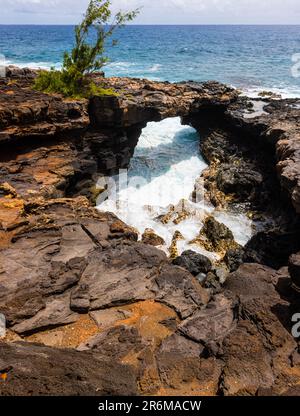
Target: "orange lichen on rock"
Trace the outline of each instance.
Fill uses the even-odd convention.
[[[119,308],[130,312],[131,316],[124,320],[116,322],[116,325],[122,325],[135,326],[143,338],[153,342],[153,345],[156,346],[165,338],[170,335],[173,331],[164,324],[164,321],[171,320],[180,321],[174,310],[162,304],[149,299],[148,301],[140,302],[134,304],[123,308]]]
[[[4,229],[11,229],[15,228],[19,225],[24,222],[23,209],[24,211],[24,201],[20,199],[8,199],[3,196],[0,200],[0,223]]]
[[[7,379],[8,374],[7,373],[3,373],[1,374],[0,375],[0,380],[5,382]]]
[[[100,332],[99,328],[89,316],[90,315],[81,315],[75,323],[61,327],[44,331],[30,336],[26,337],[26,341],[36,343],[41,343],[48,346],[64,348],[77,348],[79,345],[98,333]]]

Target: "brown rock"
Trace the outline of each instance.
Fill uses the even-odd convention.
[[[157,359],[158,367],[162,380],[162,386],[159,392],[160,395],[167,395],[171,396],[178,395],[190,395],[197,396],[216,395],[218,388],[218,382],[221,372],[221,365],[215,358],[202,359],[201,355],[203,351],[203,346],[178,334],[175,334],[164,340],[160,348],[157,353]]]
[[[271,358],[265,349],[258,332],[254,325],[247,321],[240,323],[237,329],[228,336],[224,343],[224,358],[226,362],[222,377],[222,382],[221,387],[225,395],[235,396],[236,395],[255,395],[260,388],[270,388],[273,384],[275,380],[272,368],[272,363]]]
[[[212,300],[206,308],[202,310],[197,310],[192,316],[181,323],[178,328],[180,332],[181,332],[190,339],[204,344],[208,344],[222,341],[235,327],[236,323],[234,313],[235,303],[231,300],[227,298],[222,294],[216,296],[214,300]]]
[[[103,358],[99,359],[90,352],[78,352],[74,350],[57,349],[29,343],[6,344],[1,342],[0,351],[0,359],[5,360],[6,366],[10,368],[6,381],[0,383],[0,395],[5,396],[54,396],[58,395],[67,396],[75,395],[79,396],[126,395],[136,395],[136,373],[132,366],[119,364]]]
[[[146,229],[142,236],[142,242],[145,244],[151,245],[157,247],[155,246],[160,246],[165,244],[165,243],[164,239],[159,236],[151,229]]]
[[[18,334],[22,334],[36,332],[48,328],[65,325],[74,322],[78,319],[78,315],[70,310],[69,302],[70,304],[69,296],[63,296],[65,297],[60,297],[46,303],[45,309],[38,312],[34,317],[27,320],[21,321],[23,322],[12,327],[12,330]]]
[[[181,318],[184,319],[188,317],[200,307],[200,308],[206,305],[210,298],[209,294],[191,274],[179,267],[164,266],[157,277],[154,278],[155,285],[152,286],[152,290],[155,291],[156,299],[174,308]]]

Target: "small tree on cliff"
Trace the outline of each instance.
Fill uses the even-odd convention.
[[[112,36],[116,29],[122,27],[128,22],[132,21],[139,13],[139,9],[128,12],[119,12],[113,17],[111,7],[111,0],[91,0],[85,14],[81,24],[75,27],[75,45],[71,53],[65,51],[62,70],[41,71],[35,83],[35,88],[38,90],[51,93],[61,93],[66,96],[88,96],[94,94],[111,94],[112,90],[107,90],[95,85],[89,78],[89,74],[101,70],[108,61],[108,57],[105,54],[105,49],[108,39]],[[96,40],[92,43],[90,35],[96,32]],[[117,41],[111,41],[114,47]]]

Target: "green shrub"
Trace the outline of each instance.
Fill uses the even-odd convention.
[[[87,98],[92,95],[115,95],[116,93],[110,89],[107,89],[103,86],[99,86],[90,80],[89,74],[100,70],[108,62],[108,58],[104,55],[106,42],[112,36],[116,29],[124,26],[126,22],[132,21],[140,11],[137,10],[129,12],[118,12],[113,18],[111,10],[111,0],[91,0],[88,7],[81,24],[75,27],[75,46],[71,52],[65,52],[64,56],[63,65],[61,70],[40,71],[40,72],[35,82],[34,89],[48,93],[57,93],[62,94],[66,97],[79,98],[83,97]],[[88,39],[92,28],[97,34],[95,43],[90,44]],[[113,40],[112,45],[117,44]]]
[[[40,71],[34,85],[34,89],[45,93],[54,94],[61,94],[65,97],[73,98],[75,99],[88,98],[95,95],[102,96],[118,96],[117,92],[110,88],[106,88],[105,85],[99,85],[85,78],[83,83],[77,83],[76,80],[69,77],[67,72],[52,69],[49,71],[45,71],[47,70]]]

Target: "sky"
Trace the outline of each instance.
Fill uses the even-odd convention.
[[[294,0],[112,0],[114,10],[124,9],[129,10],[138,7],[142,7],[140,15],[136,20],[135,24],[300,24],[300,0]],[[75,24],[79,22],[90,0],[0,0],[0,24]]]

